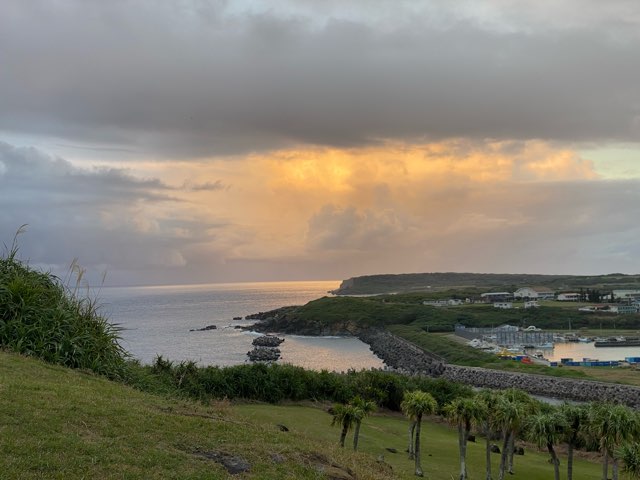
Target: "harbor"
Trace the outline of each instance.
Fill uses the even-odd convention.
[[[632,366],[640,369],[640,336],[594,337],[583,336],[572,333],[564,334],[544,332],[534,328],[521,330],[514,327],[504,326],[496,329],[487,329],[473,328],[456,330],[456,335],[469,339],[467,345],[496,355],[504,359],[509,359],[525,363],[532,363],[552,366],[609,367]]]

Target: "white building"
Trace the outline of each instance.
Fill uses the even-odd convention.
[[[514,298],[527,299],[550,300],[555,299],[555,294],[551,289],[544,287],[523,287],[515,291],[513,295]]]
[[[582,296],[578,293],[561,293],[557,295],[556,299],[559,301],[580,301]]]
[[[629,299],[634,300],[632,299],[640,298],[640,290],[613,290],[614,298],[617,299],[622,299],[626,300]]]
[[[459,299],[449,299],[445,300],[423,301],[423,305],[430,306],[440,307],[449,306],[455,306],[462,305],[463,301]]]
[[[511,302],[497,302],[493,303],[494,308],[503,309],[512,309],[513,307],[513,303]]]
[[[629,314],[638,313],[638,306],[637,304],[625,305],[621,304],[619,305],[613,305],[609,306],[609,311],[613,313],[624,314]]]
[[[536,308],[540,306],[538,301],[534,300],[530,300],[532,301],[525,301],[524,303],[524,307],[525,309],[530,308]]]

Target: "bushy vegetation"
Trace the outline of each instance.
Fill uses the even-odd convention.
[[[166,393],[206,401],[223,398],[253,400],[275,403],[285,400],[313,400],[345,403],[357,395],[382,407],[398,411],[405,392],[418,389],[429,392],[443,405],[453,398],[472,395],[472,390],[468,387],[443,380],[420,377],[411,377],[377,370],[351,371],[346,373],[306,370],[301,367],[277,364],[250,364],[227,367],[200,367],[192,362],[173,363],[158,356],[152,366],[137,366],[131,369],[130,382],[144,390]]]
[[[17,249],[15,242],[4,257],[0,258],[0,346],[22,354],[38,357],[48,362],[72,368],[88,369],[111,378],[122,378],[125,371],[126,353],[118,342],[118,330],[97,312],[96,303],[89,298],[81,298],[68,288],[56,277],[48,273],[37,272],[16,259]]]

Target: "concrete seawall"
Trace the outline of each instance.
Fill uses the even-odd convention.
[[[436,378],[442,378],[476,387],[497,389],[518,388],[531,394],[577,401],[606,401],[622,403],[635,408],[640,408],[640,387],[636,387],[611,383],[563,378],[532,374],[517,373],[474,367],[468,367],[446,364],[441,357],[423,350],[417,346],[388,332],[379,330],[368,330],[357,335],[361,340],[369,345],[374,353],[384,360],[388,367],[411,374],[421,374]]]

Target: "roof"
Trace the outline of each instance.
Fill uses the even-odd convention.
[[[554,291],[547,287],[522,287],[517,290],[529,289],[534,291],[537,293],[554,293]]]

